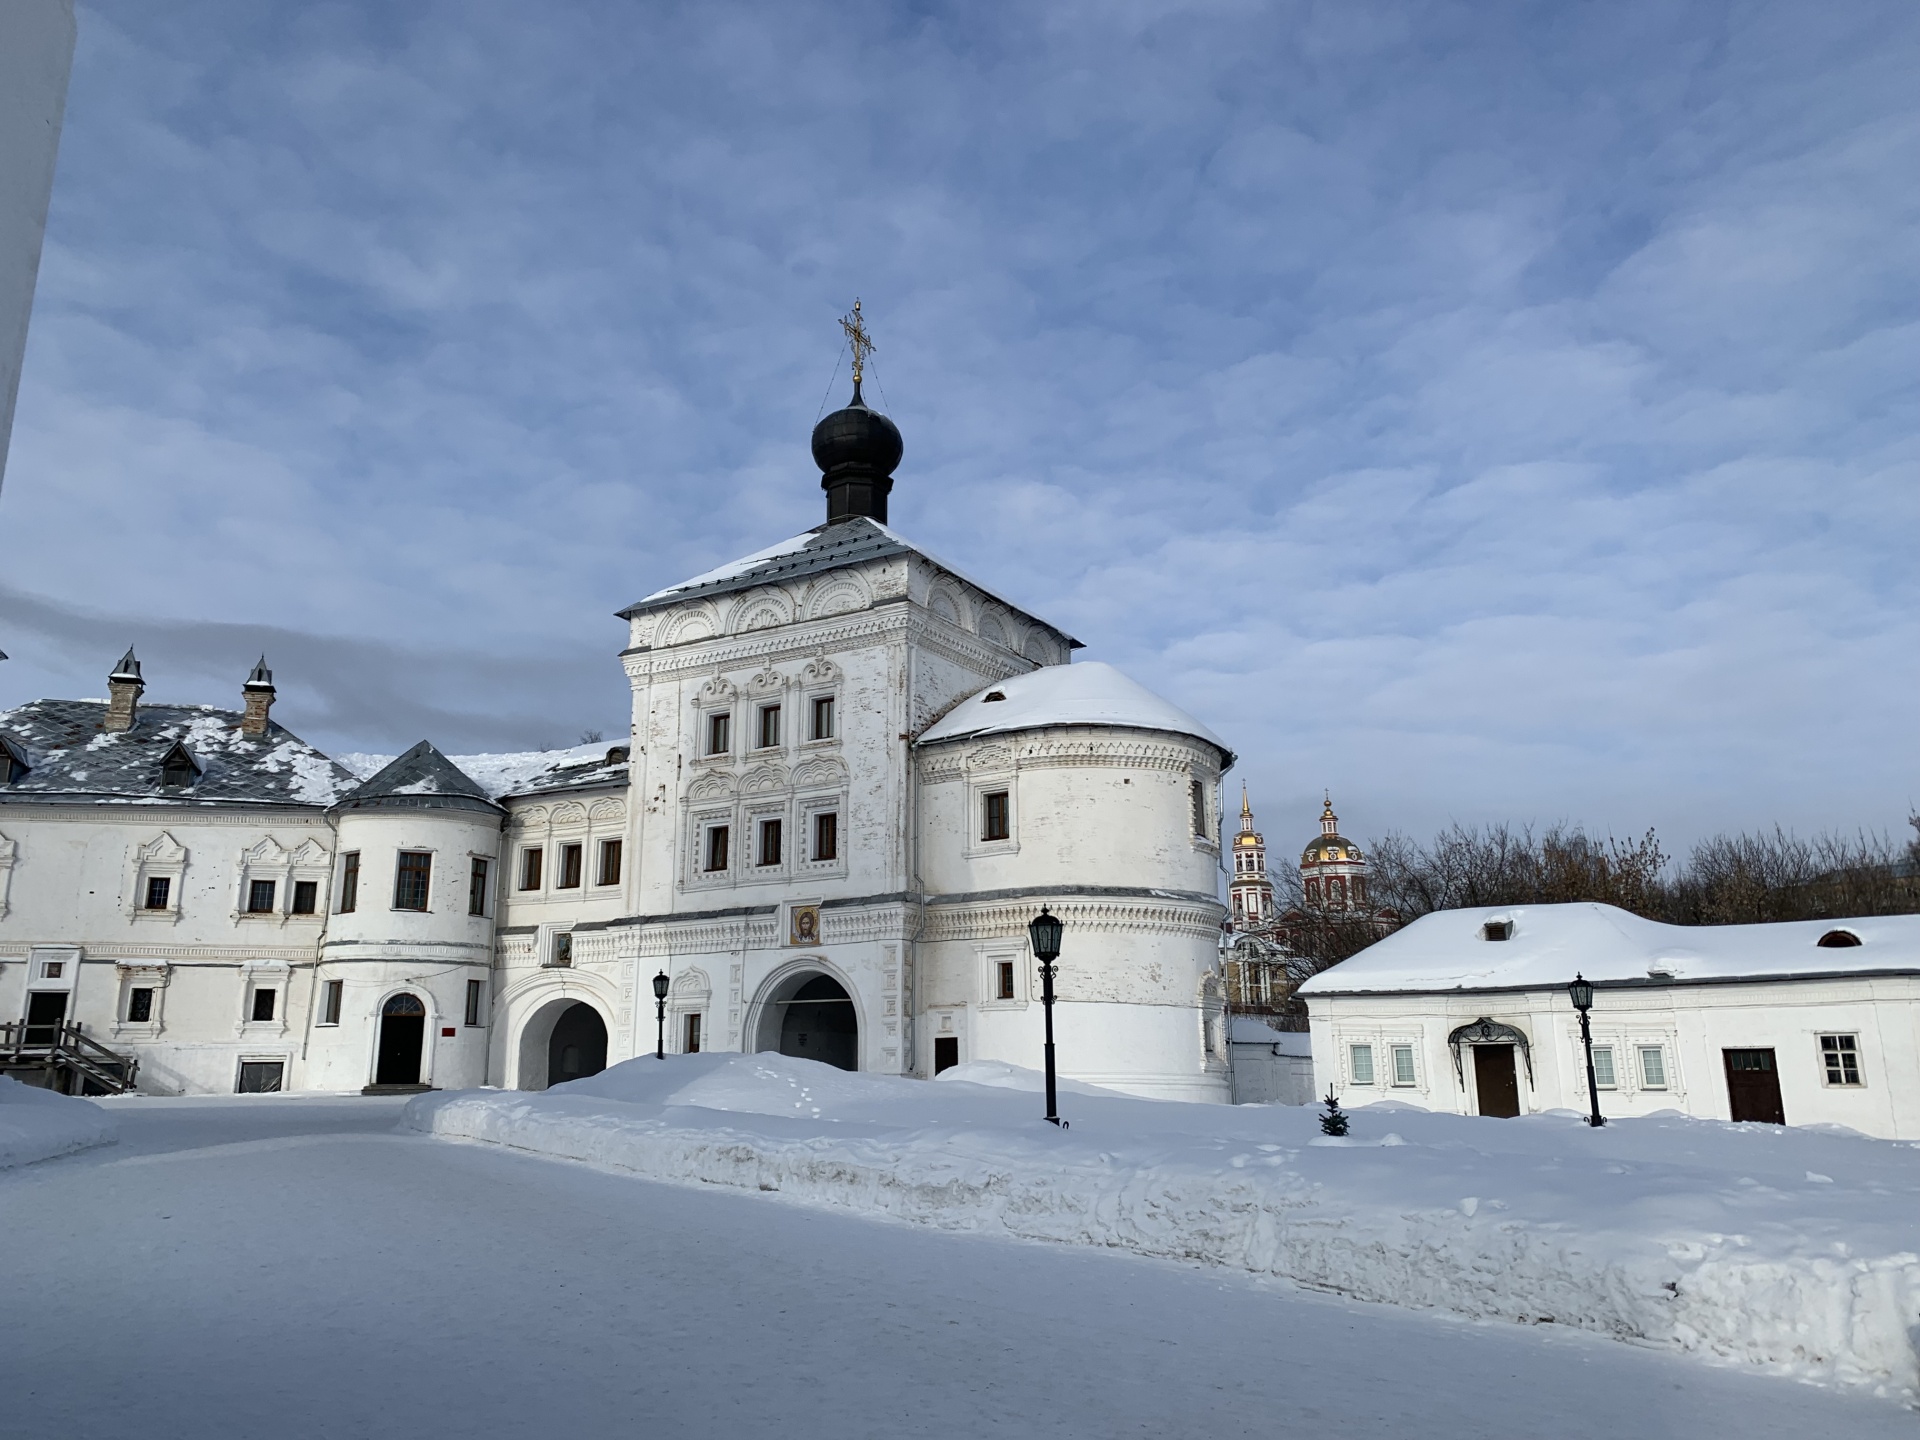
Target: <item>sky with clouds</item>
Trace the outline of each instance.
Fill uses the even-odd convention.
[[[1909,4],[1053,3],[306,3],[85,4],[0,527],[0,701],[94,694],[129,640],[146,661],[150,700],[230,700],[262,647],[282,687],[276,718],[331,749],[527,748],[626,727],[618,606],[816,523],[824,512],[807,432],[847,388],[837,317],[859,295],[879,346],[871,392],[905,432],[893,524],[1202,717],[1236,745],[1269,839],[1311,835],[1324,785],[1356,838],[1465,820],[1568,821],[1671,841],[1752,825],[1897,829],[1920,798],[1920,184],[1920,9]]]

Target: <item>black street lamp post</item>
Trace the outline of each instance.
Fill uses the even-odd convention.
[[[653,978],[652,985],[657,1004],[657,1036],[656,1059],[664,1059],[664,1025],[665,1003],[670,983],[668,975],[663,970]]]
[[[1047,1121],[1060,1126],[1061,1122],[1057,1113],[1055,1047],[1053,1028],[1054,982],[1055,966],[1060,950],[1063,927],[1061,920],[1052,916],[1048,908],[1043,907],[1042,913],[1029,922],[1030,939],[1035,956],[1040,964],[1045,1032],[1044,1055]]]
[[[1569,983],[1568,990],[1573,1005],[1579,1014],[1590,1100],[1589,1126],[1600,1127],[1606,1123],[1600,1112],[1589,1019],[1589,1013],[1593,1000],[1593,986],[1577,972],[1575,981]]]

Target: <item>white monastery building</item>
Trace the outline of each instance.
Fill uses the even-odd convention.
[[[1430,1109],[1503,1117],[1561,1108],[1587,1113],[1590,1101],[1583,1042],[1567,984],[1581,974],[1594,985],[1590,1021],[1600,1113],[1610,1118],[1666,1111],[1733,1121],[1839,1125],[1882,1138],[1920,1140],[1920,916],[1684,928],[1651,921],[1609,905],[1581,903],[1431,913],[1305,983],[1316,1081],[1350,1103],[1392,1098]]]
[[[664,977],[665,1049],[779,1050],[852,1069],[922,1077],[972,1058],[1040,1065],[1042,1020],[1026,924],[1045,905],[1066,922],[1055,1015],[1063,1073],[1147,1096],[1226,1100],[1229,1074],[1218,971],[1220,778],[1234,756],[1207,727],[1105,664],[1068,662],[1079,642],[966,577],[886,526],[900,433],[862,401],[857,363],[852,401],[814,429],[828,518],[816,529],[631,604],[622,661],[633,693],[630,743],[524,756],[446,757],[425,741],[363,779],[270,719],[273,680],[263,661],[244,684],[241,710],[141,704],[145,680],[131,651],[111,675],[107,701],[36,701],[0,714],[0,1069],[161,1093],[495,1084],[536,1090],[656,1048],[655,976]]]

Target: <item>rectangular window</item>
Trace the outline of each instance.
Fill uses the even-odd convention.
[[[247,912],[251,914],[273,913],[277,881],[269,880],[254,880],[249,883],[247,903]]]
[[[128,993],[126,1020],[130,1023],[150,1023],[152,1019],[154,990],[148,987],[132,988]]]
[[[830,861],[838,859],[838,812],[822,812],[815,814],[813,822],[813,848],[812,857],[814,861]]]
[[[1373,1050],[1371,1044],[1354,1044],[1349,1047],[1351,1084],[1358,1086],[1371,1086],[1374,1082]]]
[[[610,839],[599,842],[597,883],[602,886],[619,885],[621,877],[623,842],[619,839]]]
[[[1831,1086],[1858,1086],[1862,1084],[1856,1036],[1843,1034],[1832,1034],[1819,1036],[1826,1076],[1826,1083]]]
[[[250,1019],[255,1022],[269,1022],[274,1021],[277,1001],[277,989],[264,987],[253,990]]]
[[[709,872],[722,872],[728,869],[730,828],[724,825],[710,827],[706,833],[705,860],[705,870]]]
[[[311,915],[317,912],[317,881],[296,881],[293,885],[291,913],[297,915]]]
[[[541,888],[543,851],[537,847],[530,847],[522,850],[519,890],[524,891],[534,891]]]
[[[776,704],[760,706],[758,713],[758,746],[763,749],[777,747],[781,742],[781,707]]]
[[[478,979],[468,979],[466,987],[465,1024],[470,1027],[479,1027],[482,1022],[482,1006],[484,991],[484,982]]]
[[[276,1093],[282,1090],[284,1078],[284,1061],[243,1061],[240,1066],[240,1074],[237,1086],[238,1093]]]
[[[1003,1000],[1011,1000],[1015,998],[1015,967],[1012,961],[1001,961],[996,963],[996,998]]]
[[[684,1024],[684,1053],[690,1054],[699,1053],[701,1046],[702,1015],[696,1013],[685,1015]]]
[[[431,854],[423,852],[403,852],[398,853],[393,906],[396,910],[427,911],[431,876]]]
[[[171,887],[171,878],[163,876],[148,877],[143,908],[155,910],[166,910],[169,906]]]
[[[731,747],[730,736],[730,715],[726,713],[715,713],[707,716],[707,729],[706,752],[709,756],[729,753]]]
[[[981,837],[983,841],[1000,841],[1010,838],[1010,795],[1008,791],[995,791],[984,794],[982,798],[982,830]]]
[[[560,846],[558,888],[581,888],[583,876],[583,844],[573,843]]]
[[[331,980],[326,982],[323,991],[321,1024],[332,1026],[340,1023],[343,1005],[344,980]]]
[[[818,696],[811,701],[811,740],[824,740],[833,738],[835,731],[835,700],[833,696]]]
[[[352,913],[356,910],[360,862],[359,852],[349,852],[341,857],[341,889],[338,913]]]
[[[1414,1054],[1413,1047],[1408,1045],[1396,1045],[1391,1047],[1394,1086],[1401,1087],[1414,1086],[1415,1082]]]
[[[777,818],[762,819],[759,825],[759,838],[757,863],[762,866],[774,866],[782,863],[783,837],[783,821]]]
[[[1642,1087],[1648,1089],[1666,1089],[1667,1083],[1663,1049],[1658,1046],[1643,1046],[1638,1049]]]
[[[474,916],[484,916],[486,912],[490,863],[485,857],[472,857],[470,865],[469,898],[469,915]]]
[[[1202,781],[1195,779],[1190,782],[1190,805],[1192,833],[1196,838],[1203,838],[1207,835],[1206,814],[1206,800],[1205,787]]]
[[[1597,1087],[1603,1089],[1612,1089],[1617,1088],[1613,1051],[1612,1046],[1594,1046],[1592,1055],[1595,1078]]]

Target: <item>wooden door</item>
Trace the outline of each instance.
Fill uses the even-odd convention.
[[[1521,1111],[1513,1044],[1480,1044],[1472,1046],[1478,1103],[1478,1113],[1483,1116],[1506,1118],[1517,1117]]]
[[[1785,1119],[1774,1049],[1725,1049],[1723,1053],[1732,1120],[1785,1125]]]

